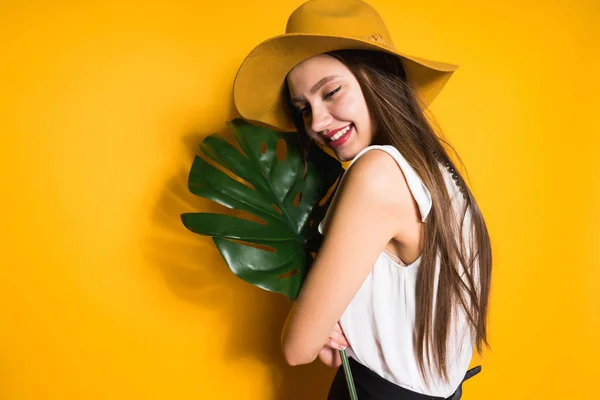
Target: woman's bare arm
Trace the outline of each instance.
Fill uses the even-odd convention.
[[[390,240],[406,223],[406,230],[418,221],[418,211],[403,175],[395,160],[386,152],[373,150],[360,157],[345,174],[328,213],[324,241],[307,277],[300,294],[289,314],[282,333],[282,347],[286,361],[291,365],[305,364],[314,361],[327,341],[332,327],[339,319],[371,270],[377,258]]]

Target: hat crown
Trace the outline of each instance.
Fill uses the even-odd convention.
[[[311,0],[304,3],[293,12],[287,22],[286,34],[305,34],[350,37],[362,40],[368,40],[394,49],[393,43],[383,19],[373,7],[360,0]]]
[[[298,7],[288,19],[286,33],[267,39],[255,47],[247,56],[239,69],[234,82],[234,102],[241,116],[250,121],[258,122],[282,131],[295,131],[289,108],[283,98],[287,73],[301,62],[316,55],[344,49],[383,51],[400,57],[412,86],[416,91],[424,107],[428,106],[441,90],[457,66],[412,56],[396,50],[383,20],[376,10],[362,0],[310,0]]]

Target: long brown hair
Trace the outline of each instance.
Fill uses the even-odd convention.
[[[396,147],[419,176],[431,193],[433,205],[424,227],[424,245],[416,285],[416,325],[414,333],[414,345],[420,371],[425,381],[429,382],[425,359],[434,366],[435,370],[444,381],[448,381],[447,339],[457,307],[461,307],[469,323],[471,337],[475,336],[475,345],[480,355],[484,344],[490,348],[487,338],[487,316],[491,277],[492,255],[490,241],[486,225],[476,201],[457,167],[449,156],[449,150],[457,157],[462,167],[462,161],[450,144],[436,133],[426,117],[419,100],[411,89],[400,58],[384,52],[364,50],[340,50],[327,53],[344,63],[357,79],[363,92],[369,111],[377,125],[377,138]],[[465,206],[458,221],[453,211],[452,200],[448,191],[438,161],[452,173],[465,199]],[[288,101],[296,127],[307,149],[310,142],[306,133],[302,117]],[[438,256],[440,263],[438,286],[434,286]],[[471,226],[464,226],[467,216]],[[470,236],[462,231],[470,228]],[[434,305],[434,290],[437,298]]]

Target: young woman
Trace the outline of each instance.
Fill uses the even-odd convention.
[[[424,110],[446,83],[456,66],[409,56],[396,50],[380,15],[370,6],[359,0],[314,0],[303,4],[289,18],[286,33],[261,43],[248,56],[237,73],[233,98],[242,117],[286,131],[297,131],[308,145],[311,141],[330,148],[341,161],[352,161],[341,181],[325,218],[318,227],[325,238],[319,253],[290,312],[282,334],[283,353],[289,365],[308,364],[318,357],[327,365],[340,367],[339,350],[347,347],[359,399],[459,399],[463,381],[481,369],[467,370],[475,347],[480,353],[487,342],[486,321],[491,274],[491,248],[486,226],[475,199],[449,155],[450,146],[439,139],[425,117]],[[348,399],[349,395],[342,371],[338,369],[329,393],[329,399]]]

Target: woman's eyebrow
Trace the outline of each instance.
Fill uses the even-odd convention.
[[[314,85],[310,91],[311,94],[315,94],[323,85],[334,79],[340,77],[336,75],[330,75],[332,76],[328,76],[321,79]],[[292,98],[292,103],[296,103],[303,102],[305,98],[301,97],[296,97]]]

